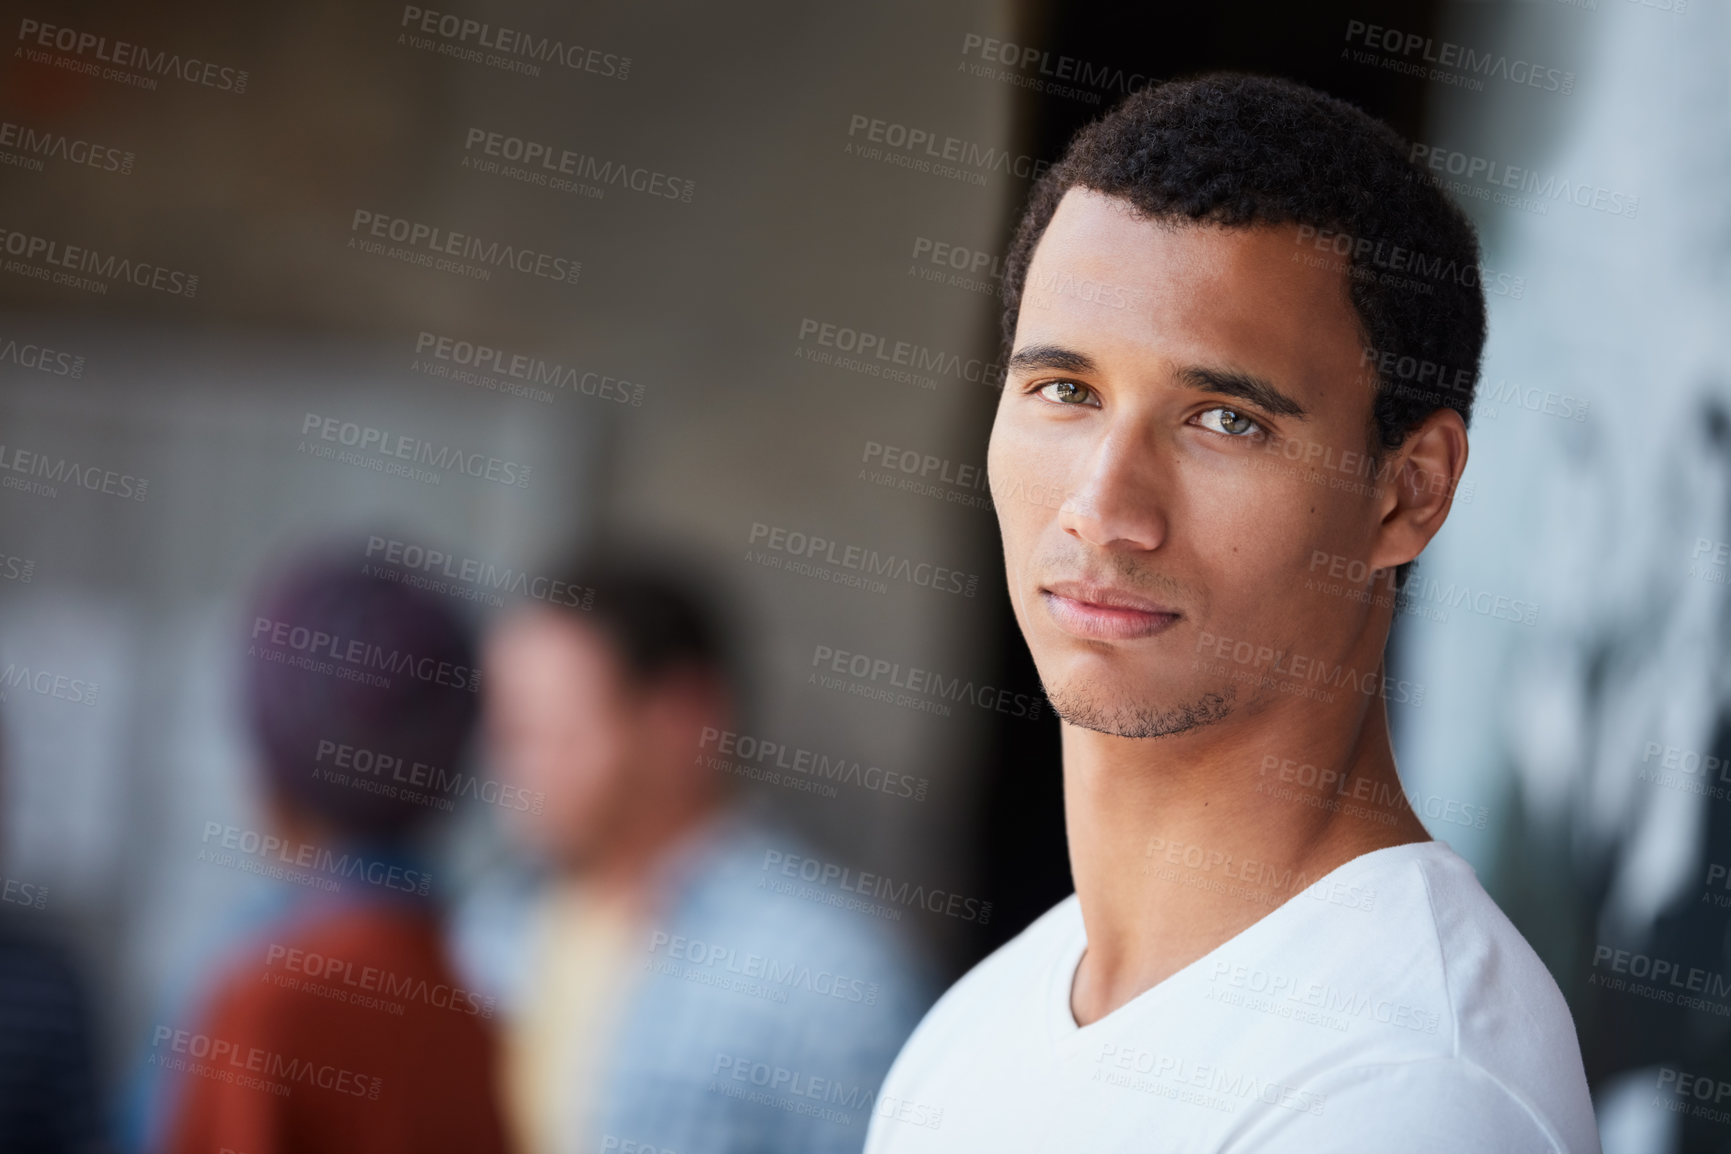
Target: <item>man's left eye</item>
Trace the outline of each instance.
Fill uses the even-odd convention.
[[[1203,427],[1224,435],[1235,437],[1242,437],[1264,431],[1258,422],[1234,409],[1223,407],[1216,407],[1198,414],[1198,421]]]

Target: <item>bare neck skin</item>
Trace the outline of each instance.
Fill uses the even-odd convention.
[[[671,793],[658,804],[635,805],[633,814],[590,855],[567,865],[567,878],[582,886],[596,902],[636,914],[648,915],[656,908],[661,897],[656,888],[659,865],[687,839],[719,813],[719,797],[712,788],[684,793]]]
[[[1124,738],[1063,724],[1064,788],[1070,858],[1088,941],[1070,993],[1072,1014],[1080,1026],[1096,1021],[1234,937],[1302,890],[1297,884],[1282,890],[1254,879],[1273,875],[1315,879],[1361,854],[1430,837],[1401,794],[1389,740],[1386,710],[1381,697],[1351,694],[1326,707],[1300,697],[1271,706],[1254,718],[1156,739]],[[1373,807],[1387,819],[1367,820],[1361,813],[1304,804],[1257,789],[1279,781],[1279,770],[1264,770],[1264,750],[1277,749],[1297,763],[1339,768],[1348,789],[1394,802]],[[1238,872],[1247,861],[1272,867],[1235,883],[1226,871]],[[1318,794],[1336,798],[1343,786],[1337,781]],[[1198,849],[1210,866],[1194,866]],[[1187,884],[1206,879],[1226,887]],[[1288,780],[1280,789],[1304,791]]]

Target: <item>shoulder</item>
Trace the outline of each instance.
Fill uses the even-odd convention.
[[[879,1077],[936,993],[934,974],[902,924],[873,913],[881,905],[846,902],[840,886],[783,877],[779,869],[785,861],[823,860],[823,855],[791,833],[750,823],[730,822],[678,860],[663,879],[664,904],[642,930],[641,991],[632,1001],[631,1062],[688,1062],[692,1049],[774,1058],[783,1065],[822,1070],[867,1070]]]
[[[846,870],[792,832],[743,818],[725,822],[699,853],[687,858],[675,878],[673,899],[655,929],[660,934],[708,935],[705,946],[725,952],[754,953],[804,965],[847,968],[857,975],[890,986],[922,987],[931,981],[905,921],[908,910],[859,897],[858,871]]]
[[[1302,1154],[1321,1149],[1346,1154],[1380,1154],[1393,1148],[1412,1154],[1599,1154],[1600,1148],[1590,1112],[1574,1125],[1559,1124],[1523,1092],[1471,1060],[1458,1057],[1357,1065],[1334,1069],[1307,1085],[1306,1094],[1289,1108],[1265,1111],[1225,1149],[1266,1154]]]
[[[1592,1107],[1572,1014],[1555,981],[1535,951],[1482,886],[1471,866],[1443,842],[1413,845],[1379,881],[1390,903],[1382,912],[1380,938],[1388,951],[1371,963],[1378,971],[1399,963],[1414,966],[1443,1018],[1430,1055],[1400,1054],[1425,1060],[1387,1062],[1342,1070],[1340,1092],[1348,1103],[1379,1096],[1398,1117],[1413,1117],[1446,1136],[1444,1110],[1471,1107],[1478,1117],[1498,1119],[1512,1133],[1526,1125],[1550,1144],[1534,1141],[1527,1147],[1491,1144],[1484,1149],[1596,1150]]]
[[[85,985],[68,952],[55,941],[10,934],[0,925],[0,1036],[45,1058],[83,1052],[86,1045],[88,1006]]]
[[[77,997],[78,983],[69,956],[58,944],[45,940],[10,934],[0,927],[0,996],[10,997],[20,991],[29,991],[29,999],[44,1004],[60,1004]]]
[[[1020,1038],[1030,1029],[1039,1029],[1036,1019],[1047,1007],[1044,982],[1051,977],[1051,967],[1066,950],[1080,946],[1084,933],[1077,896],[1071,893],[974,966],[945,991],[920,1022],[897,1061],[897,1073],[905,1073],[931,1055],[945,1054],[986,1042],[990,1031],[1001,1029]]]
[[[1403,844],[1359,857],[1290,900],[1305,907],[1303,917],[1282,922],[1283,930],[1269,939],[1246,938],[1263,949],[1278,949],[1354,982],[1370,994],[1392,991],[1423,997],[1440,1018],[1441,1053],[1459,1054],[1497,1072],[1497,1063],[1529,1052],[1552,1055],[1564,1048],[1578,1053],[1570,1012],[1551,974],[1526,940],[1482,886],[1471,866],[1442,841]]]
[[[1431,1134],[1435,1149],[1593,1150],[1595,1123],[1572,1016],[1548,969],[1482,886],[1468,863],[1442,842],[1419,842],[1381,849],[1351,860],[1296,894],[1264,921],[1223,946],[1190,976],[1190,987],[1204,994],[1183,1018],[1198,1037],[1212,1033],[1237,1061],[1318,1096],[1315,1102],[1270,1101],[1258,1127],[1280,1125],[1307,1136],[1323,1117],[1352,1134],[1380,1135]],[[1524,1143],[1484,1145],[1498,1134],[1525,1134]],[[1451,1109],[1478,1121],[1445,1122]]]
[[[376,993],[386,975],[409,987],[449,983],[450,972],[436,922],[427,910],[399,904],[346,903],[302,911],[285,920],[264,927],[236,946],[224,961],[210,999],[210,1017],[238,1029],[294,1031],[310,1021],[353,1014],[344,1000],[350,989]]]
[[[1480,884],[1471,866],[1442,843],[1430,843],[1436,848],[1416,858],[1413,868],[1422,886],[1437,953],[1438,975],[1449,1002],[1458,1054],[1500,1074],[1539,1074],[1555,1068],[1558,1055],[1567,1053],[1579,1067],[1578,1044],[1570,1010],[1554,979],[1533,948]]]
[[[400,902],[351,902],[306,910],[254,933],[234,951],[225,970],[232,982],[275,985],[270,978],[310,980],[355,973],[370,967],[420,979],[440,980],[449,971],[439,925],[430,910]]]
[[[949,991],[969,998],[992,997],[1001,994],[1024,996],[1029,982],[1038,980],[1050,962],[1067,947],[1079,946],[1085,938],[1078,897],[1073,893],[1052,906],[1017,934],[975,965]]]

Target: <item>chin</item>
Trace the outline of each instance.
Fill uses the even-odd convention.
[[[1230,687],[1223,692],[1200,693],[1190,698],[1153,700],[1125,697],[1121,685],[1108,689],[1095,684],[1068,684],[1046,687],[1046,695],[1060,718],[1072,726],[1114,736],[1133,738],[1152,738],[1176,735],[1216,724],[1232,714],[1235,694]]]

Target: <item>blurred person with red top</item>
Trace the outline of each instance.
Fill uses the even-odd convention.
[[[430,895],[430,876],[411,854],[412,837],[447,800],[411,784],[450,779],[477,716],[477,686],[471,637],[440,600],[331,556],[301,565],[267,590],[250,618],[243,686],[250,728],[260,752],[272,821],[268,836],[227,829],[205,840],[241,863],[293,884],[289,911],[251,936],[221,973],[202,1012],[184,1029],[176,1021],[153,1025],[149,1063],[168,1075],[171,1095],[165,1149],[186,1154],[281,1154],[349,1150],[386,1154],[450,1150],[486,1154],[507,1148],[495,1098],[491,1001],[460,987],[445,957],[441,917]]]

